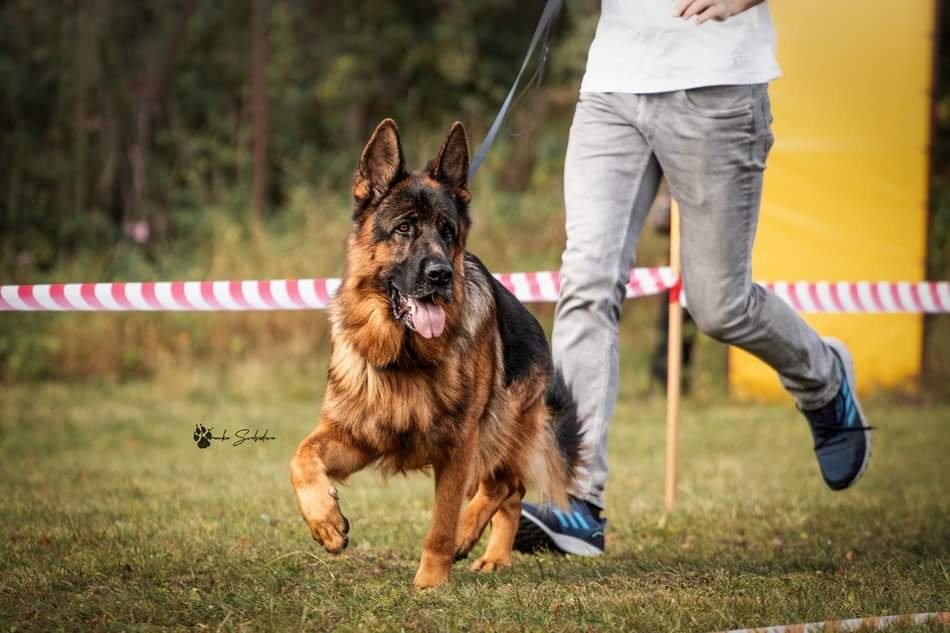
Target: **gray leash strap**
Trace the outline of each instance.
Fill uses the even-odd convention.
[[[485,138],[482,142],[470,166],[468,181],[472,182],[480,166],[496,138],[507,115],[522,77],[543,34],[547,33],[549,27],[557,17],[560,11],[563,0],[547,0],[539,21],[530,43],[522,65]]]

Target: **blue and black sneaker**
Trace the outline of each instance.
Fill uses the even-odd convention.
[[[834,353],[842,374],[841,385],[838,392],[830,402],[817,409],[802,411],[809,423],[814,440],[814,448],[824,481],[832,490],[844,490],[858,481],[866,469],[871,453],[871,429],[856,397],[853,360],[848,350],[841,341],[830,337],[824,339]]]
[[[549,504],[541,505],[523,503],[520,521],[514,544],[514,550],[527,553],[550,550],[567,554],[586,556],[596,556],[604,553],[604,534],[606,519],[601,516],[599,508],[577,498],[570,497],[570,512],[564,512]]]

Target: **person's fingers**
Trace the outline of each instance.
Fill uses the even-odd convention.
[[[715,4],[715,0],[694,0],[685,10],[682,16],[685,19],[689,19]]]
[[[677,0],[673,8],[673,17],[682,17],[684,10],[695,0]]]
[[[711,19],[722,21],[726,20],[731,14],[727,0],[677,0],[674,6],[673,13],[673,17],[680,17],[685,20],[696,17],[696,23],[701,24]]]
[[[724,8],[721,4],[713,4],[697,15],[697,24],[702,24],[710,19],[714,19],[718,21],[724,21],[728,16]]]

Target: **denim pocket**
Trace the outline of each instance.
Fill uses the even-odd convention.
[[[680,91],[681,99],[685,109],[697,115],[710,118],[733,118],[749,114],[753,110],[757,93],[754,85],[723,85],[688,89]]]

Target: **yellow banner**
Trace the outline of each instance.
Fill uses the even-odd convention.
[[[760,224],[753,256],[753,277],[762,280],[922,280],[925,275],[926,235],[933,51],[936,7],[932,0],[879,0],[871,4],[854,0],[797,0],[793,2],[769,2],[778,34],[778,55],[784,76],[771,85],[775,141],[768,163]],[[921,315],[804,315],[820,334],[842,338],[854,353],[859,390],[866,392],[881,387],[915,390],[921,364],[923,323]],[[776,399],[784,395],[775,373],[756,358],[730,347],[729,380],[733,393],[743,398]]]

